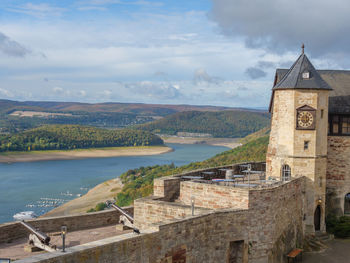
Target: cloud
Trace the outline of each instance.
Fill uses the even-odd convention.
[[[131,1],[111,0],[92,0],[88,1],[80,2],[78,4],[82,5],[78,8],[78,10],[85,11],[96,10],[101,11],[105,11],[107,10],[106,6],[113,5],[129,5],[144,6],[155,7],[159,7],[163,5],[163,3],[159,2],[154,2],[141,0],[137,1]]]
[[[61,16],[67,9],[50,5],[46,3],[35,4],[31,3],[26,3],[26,4],[18,6],[7,8],[5,9],[8,11],[14,12],[16,13],[20,13],[36,17],[36,18],[57,17]]]
[[[64,93],[64,89],[60,87],[55,87],[52,89],[54,93],[63,94]]]
[[[244,0],[212,0],[213,4],[209,17],[217,23],[224,34],[236,38],[244,37],[246,47],[257,49],[264,49],[268,51],[280,54],[287,51],[296,50],[300,50],[301,43],[306,43],[306,51],[314,56],[324,56],[325,54],[350,53],[350,37],[348,33],[350,29],[349,17],[350,7],[350,2],[346,0],[323,1],[315,0],[294,1],[276,0],[267,0],[263,1],[257,0],[248,1]]]
[[[32,52],[17,42],[11,39],[7,36],[4,34],[0,32],[0,51],[5,54],[9,56],[18,57],[23,57],[30,53]]]
[[[138,95],[142,95],[146,96],[150,98],[159,99],[175,99],[180,98],[184,96],[181,92],[180,89],[180,85],[176,84],[172,84],[168,82],[156,82],[146,81],[142,81],[136,83],[126,84],[125,87],[127,90],[138,94]]]
[[[14,98],[14,94],[6,89],[0,88],[0,94],[6,97],[12,98],[13,96]]]
[[[250,67],[246,69],[245,73],[252,79],[256,79],[265,77],[268,74],[259,68],[254,67]]]
[[[87,93],[85,90],[80,90],[78,93],[78,95],[82,97],[86,97]]]
[[[201,68],[199,69],[197,69],[194,73],[194,81],[197,85],[201,85],[211,83],[217,83],[221,81],[221,79],[217,77],[211,76],[207,73],[205,69]]]

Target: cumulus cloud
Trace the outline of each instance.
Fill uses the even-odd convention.
[[[5,54],[9,56],[18,57],[23,57],[30,53],[32,52],[17,42],[11,39],[7,36],[4,34],[0,32],[0,51]]]
[[[205,69],[201,68],[199,69],[197,69],[194,74],[194,80],[195,84],[200,85],[211,83],[217,83],[221,81],[220,78],[214,76],[210,76],[206,71]]]
[[[78,95],[82,97],[86,97],[87,93],[85,90],[80,90],[78,93]]]
[[[257,0],[248,1],[244,0],[212,0],[213,4],[210,16],[219,26],[224,34],[234,37],[244,37],[246,46],[252,48],[262,48],[269,51],[280,53],[292,50],[300,49],[301,43],[305,42],[307,51],[315,56],[324,55],[328,53],[350,53],[350,37],[348,33],[350,29],[350,25],[348,15],[350,11],[350,2],[347,0],[338,0],[328,1],[310,0],[298,1],[272,0],[261,1]]]
[[[246,69],[245,73],[252,79],[256,79],[265,77],[268,74],[259,68],[254,67],[250,67]]]
[[[180,86],[175,84],[173,84],[166,82],[159,82],[143,81],[135,83],[127,84],[126,83],[125,88],[129,91],[134,92],[138,94],[138,95],[142,95],[146,96],[150,98],[159,99],[176,99],[182,97],[183,95],[180,90]]]
[[[10,98],[14,97],[14,94],[8,90],[6,89],[0,88],[0,94],[3,96]]]
[[[55,87],[52,89],[54,93],[60,94],[64,93],[64,89],[60,87]]]

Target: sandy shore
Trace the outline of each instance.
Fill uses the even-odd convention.
[[[81,197],[72,200],[50,211],[41,217],[59,216],[76,214],[79,213],[84,213],[91,208],[94,208],[98,203],[103,202],[107,200],[112,200],[121,190],[123,186],[119,178],[115,178],[104,182],[96,186],[90,190],[86,194]]]
[[[162,137],[162,138],[165,143],[169,143],[190,144],[204,144],[227,147],[232,149],[237,147],[237,146],[241,145],[239,142],[240,138],[208,138],[188,137],[180,137],[174,136],[172,137]]]
[[[143,147],[111,147],[105,148],[85,149],[81,149],[62,151],[43,151],[21,152],[9,152],[0,154],[0,163],[27,162],[39,161],[56,160],[66,160],[75,159],[108,157],[127,156],[137,156],[154,155],[166,153],[172,151],[171,147],[161,146],[147,146]]]

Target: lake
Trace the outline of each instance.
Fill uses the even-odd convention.
[[[0,164],[0,223],[13,221],[13,214],[23,211],[33,211],[38,215],[45,213],[58,205],[84,194],[90,189],[100,183],[109,179],[116,178],[128,170],[143,166],[150,166],[160,164],[169,164],[173,163],[177,166],[185,165],[191,162],[204,160],[229,149],[225,147],[200,144],[167,144],[175,151],[159,155],[147,156],[117,157],[103,158],[93,158],[77,160],[65,160],[4,164]]]

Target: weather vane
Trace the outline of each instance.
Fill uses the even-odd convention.
[[[301,47],[302,49],[302,54],[304,54],[304,49],[305,47],[304,42]]]

